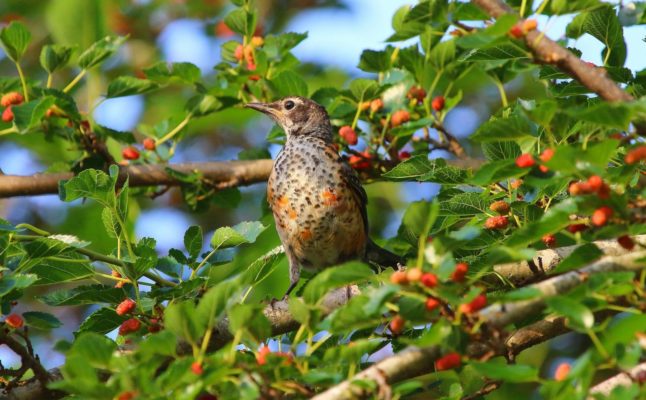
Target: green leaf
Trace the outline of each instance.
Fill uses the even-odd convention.
[[[99,309],[86,318],[84,322],[79,326],[78,334],[86,332],[94,332],[100,334],[106,334],[118,328],[128,317],[118,315],[114,309],[104,307]]]
[[[101,303],[117,303],[124,299],[124,290],[104,285],[87,285],[85,286],[79,286],[72,289],[65,289],[59,290],[37,297],[41,301],[48,305],[53,306],[85,305]]]
[[[638,340],[635,333],[641,333],[646,332],[646,314],[628,314],[621,318],[614,319],[607,328],[603,330],[601,340],[604,347],[605,348],[612,353],[615,353],[617,345],[621,344],[626,345],[636,340]]]
[[[444,69],[454,60],[456,55],[455,40],[446,40],[448,41],[441,42],[432,48],[432,49],[428,55],[428,59],[431,64],[438,69]]]
[[[234,247],[246,243],[253,243],[261,232],[267,228],[262,223],[255,221],[257,222],[243,222],[232,227],[223,227],[216,230],[211,240],[211,248],[221,248]]]
[[[127,76],[121,76],[112,81],[108,86],[106,98],[114,98],[133,95],[141,94],[156,90],[160,87],[158,83],[145,79]]]
[[[0,43],[7,56],[14,62],[19,62],[26,50],[31,39],[31,34],[23,24],[13,20],[8,26],[0,30]]]
[[[114,166],[110,168],[111,176],[102,171],[94,169],[87,169],[82,171],[76,176],[69,180],[59,182],[59,196],[62,201],[70,202],[79,198],[91,198],[108,207],[114,207],[116,203],[116,198],[114,190],[118,174],[118,167]]]
[[[197,343],[205,331],[205,326],[208,320],[201,320],[196,312],[196,308],[192,300],[169,304],[164,313],[164,327],[173,333],[178,337],[188,341],[190,343]]]
[[[506,40],[508,32],[518,20],[518,16],[513,14],[504,14],[497,19],[495,23],[483,29],[476,30],[475,32],[469,34],[458,38],[456,44],[460,47],[468,49],[478,49],[490,46],[500,41]],[[462,3],[461,5],[473,6],[470,4],[466,4]],[[482,12],[478,7],[477,11]]]
[[[69,62],[72,52],[72,47],[63,45],[53,44],[55,45],[47,45],[42,48],[40,55],[40,65],[50,74],[63,67]]]
[[[577,120],[586,121],[616,129],[627,130],[634,116],[635,107],[631,107],[631,105],[622,103],[611,103],[603,101],[585,108],[568,108],[563,111]]]
[[[546,11],[549,11],[545,14],[549,14],[549,13],[558,15],[567,14],[584,11],[590,11],[604,6],[604,3],[600,0],[551,0]]]
[[[14,290],[18,290],[26,288],[30,286],[37,281],[38,278],[37,275],[31,274],[11,274],[13,275],[4,276],[0,281],[0,298],[4,296]]]
[[[569,199],[557,204],[548,210],[541,219],[528,223],[517,229],[514,232],[508,239],[506,245],[514,247],[524,247],[539,240],[545,235],[557,232],[569,225],[569,216],[577,212],[577,202],[573,199]]]
[[[545,165],[551,170],[566,173],[577,173],[580,168],[588,168],[590,164],[604,169],[616,153],[620,141],[614,140],[606,140],[590,144],[584,149],[579,145],[559,146],[555,151],[554,155]]]
[[[620,67],[624,65],[627,55],[626,44],[624,40],[622,27],[616,14],[612,6],[608,5],[593,11],[581,13],[575,17],[566,29],[566,36],[572,38],[577,39],[585,33],[588,33],[605,45],[605,47],[602,53],[602,57],[605,61],[603,65],[607,65]]]
[[[439,216],[458,216],[462,218],[467,218],[474,215],[488,212],[488,203],[479,193],[469,192],[464,193],[460,193],[453,196],[447,201],[440,202]]]
[[[68,248],[68,245],[61,241],[45,237],[43,237],[31,241],[24,244],[23,248],[27,254],[31,258],[40,258],[59,255]]]
[[[446,184],[457,184],[464,183],[468,176],[468,172],[456,167],[448,166],[444,159],[435,159],[429,160],[426,155],[419,155],[411,158],[397,165],[392,169],[381,176],[392,180],[401,181],[411,180],[424,181],[429,181]]]
[[[303,295],[303,299],[307,302],[311,304],[316,302],[332,289],[338,287],[354,284],[367,279],[373,275],[372,269],[364,263],[353,261],[335,267],[327,268],[310,280],[304,290]]]
[[[524,50],[516,44],[506,43],[494,45],[488,47],[475,49],[470,51],[465,55],[463,57],[464,60],[472,62],[475,61],[514,61],[525,60],[529,61],[529,57],[528,52]]]
[[[255,13],[250,13],[246,11],[242,8],[236,8],[224,18],[225,24],[233,31],[241,35],[246,36],[252,36],[255,30],[256,22],[256,17]]]
[[[551,273],[554,274],[561,274],[572,270],[577,269],[601,258],[604,254],[594,243],[587,243],[577,248],[567,257],[559,263]]]
[[[482,143],[482,150],[484,155],[487,160],[494,161],[510,159],[515,160],[521,153],[520,147],[517,143],[510,141],[502,141],[500,142],[488,142]]]
[[[349,89],[352,96],[354,100],[358,103],[368,100],[373,99],[379,92],[379,85],[374,80],[364,79],[354,79],[350,84]]]
[[[43,330],[48,330],[60,327],[63,324],[55,316],[49,313],[34,311],[30,311],[22,314],[25,320],[26,324],[30,327]]]
[[[190,226],[184,235],[184,244],[186,249],[188,253],[191,258],[197,258],[201,251],[203,246],[203,237],[202,230],[200,226]]]
[[[480,167],[469,182],[475,185],[485,186],[495,182],[499,182],[507,179],[521,176],[527,173],[527,170],[520,168],[515,165],[515,160],[511,159],[512,160],[502,160],[490,162]]]
[[[201,321],[207,322],[219,317],[220,315],[225,309],[228,302],[233,299],[233,295],[241,288],[241,284],[235,280],[230,280],[221,282],[214,286],[208,289],[200,301],[197,308],[197,315]]]
[[[498,118],[494,117],[480,126],[476,132],[471,137],[472,140],[481,142],[516,141],[523,138],[536,137],[535,128],[525,116],[515,114],[507,118]]]
[[[212,95],[208,94],[201,94],[190,98],[186,105],[186,109],[194,115],[194,116],[199,117],[208,115],[220,110],[223,106],[223,103],[216,97]]]
[[[423,347],[439,345],[445,342],[450,336],[452,332],[451,325],[445,319],[441,319],[434,323],[433,323],[429,329],[425,330],[423,334],[417,339],[409,341],[413,344],[417,346],[425,346]]]
[[[545,299],[547,304],[552,311],[565,317],[568,319],[568,324],[576,329],[583,330],[590,329],[594,323],[594,316],[590,310],[580,302],[565,296],[556,296]]]
[[[387,46],[385,50],[381,51],[369,50],[364,50],[361,55],[358,67],[360,69],[367,72],[383,72],[388,70],[391,66],[391,57],[394,50],[393,46]]]
[[[175,79],[189,84],[198,82],[201,77],[201,71],[197,66],[189,62],[178,62],[172,63],[161,61],[153,65],[153,66],[143,70],[147,78],[153,81],[161,83],[166,83],[171,80]]]
[[[29,272],[37,275],[39,279],[36,284],[41,285],[56,284],[90,278],[95,275],[95,269],[88,263],[76,263],[78,262],[71,263],[63,261],[53,260],[45,258],[46,259],[38,260],[37,264],[29,268]]]
[[[470,365],[479,373],[486,376],[491,379],[500,379],[506,382],[518,383],[527,382],[535,382],[539,380],[537,368],[528,365],[518,364],[506,364],[496,361],[481,362],[471,362]]]
[[[262,341],[271,335],[271,324],[263,312],[264,305],[260,304],[237,304],[231,308],[228,314],[229,320],[229,329],[232,334],[242,331],[252,343],[256,344]]]
[[[127,38],[121,37],[108,36],[102,39],[101,39],[93,44],[80,55],[78,61],[79,66],[84,69],[89,69],[101,63],[114,54]]]
[[[307,97],[309,93],[307,82],[297,73],[291,70],[287,70],[280,73],[267,82],[270,87],[278,97],[291,96],[300,96]]]
[[[88,332],[80,335],[77,337],[68,353],[69,356],[80,356],[94,368],[105,369],[109,368],[112,355],[117,349],[117,344],[108,338],[97,333]]]
[[[21,104],[13,106],[12,108],[14,115],[14,123],[21,133],[23,133],[35,126],[40,124],[40,122],[45,115],[47,111],[55,102],[55,98],[50,95]]]

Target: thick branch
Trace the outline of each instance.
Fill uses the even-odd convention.
[[[590,391],[590,395],[601,394],[605,397],[609,396],[614,388],[621,386],[628,386],[635,380],[639,380],[639,376],[646,373],[646,361],[636,366],[629,371],[620,373],[592,387]]]
[[[607,101],[628,101],[635,100],[632,96],[622,90],[607,74],[604,69],[588,65],[568,50],[548,38],[540,31],[536,30],[526,33],[525,43],[539,62],[553,64],[602,98]],[[472,0],[472,2],[481,8],[492,17],[497,18],[505,14],[516,13],[513,9],[501,0]]]
[[[531,261],[525,261],[503,264],[494,266],[494,271],[508,280],[515,284],[522,284],[537,278],[541,278],[548,274],[564,259],[573,253],[581,245],[568,246],[538,251]],[[592,242],[607,256],[616,256],[630,253],[630,251],[623,248],[615,239]],[[646,235],[639,235],[631,238],[635,241],[641,243],[646,243]]]
[[[44,385],[50,380],[50,376],[48,372],[31,352],[31,346],[28,341],[26,346],[19,342],[6,332],[4,326],[0,330],[0,343],[7,345],[12,351],[20,357],[22,365],[31,369],[40,385]],[[29,340],[26,335],[24,337],[25,341]]]

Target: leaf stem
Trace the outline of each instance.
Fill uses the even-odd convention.
[[[508,107],[508,101],[504,87],[504,86],[501,81],[496,78],[495,80],[494,78],[494,82],[499,91],[500,96],[503,109]]]
[[[188,113],[186,117],[172,130],[164,136],[156,141],[154,145],[158,146],[171,139],[186,126],[192,117],[193,115],[192,113]]]
[[[82,69],[77,75],[63,90],[64,94],[68,92],[83,78],[87,72],[87,70],[86,69]]]
[[[24,74],[19,62],[15,62],[16,67],[20,78],[21,83],[25,102],[29,102],[29,98],[26,81]]]
[[[46,84],[46,88],[51,88],[53,81],[53,75],[50,73],[48,73],[47,83]]]
[[[17,127],[13,126],[12,127],[4,129],[5,130],[0,130],[0,136],[7,135],[13,133],[18,133]]]

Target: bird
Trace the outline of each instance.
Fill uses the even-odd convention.
[[[295,288],[300,278],[301,268],[317,271],[351,260],[361,260],[378,266],[395,267],[403,261],[400,257],[374,243],[368,236],[367,195],[356,172],[338,152],[333,140],[334,136],[329,116],[325,108],[314,101],[301,96],[289,96],[269,103],[255,102],[247,103],[246,107],[263,113],[272,118],[286,133],[286,143],[275,160],[267,184],[267,200],[273,214],[277,232],[288,260],[290,284],[285,297]]]

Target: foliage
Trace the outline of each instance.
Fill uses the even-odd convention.
[[[208,393],[222,399],[307,398],[348,378],[373,360],[367,357],[390,347],[395,354],[407,346],[439,346],[442,354],[460,353],[462,367],[429,374],[392,387],[395,394],[456,398],[475,392],[492,379],[519,394],[537,387],[544,398],[585,398],[599,370],[627,370],[644,358],[637,334],[644,331],[644,273],[614,272],[595,275],[574,290],[548,298],[546,310],[517,323],[512,331],[551,313],[566,317],[568,328],[588,336],[592,343],[575,361],[566,379],[556,380],[529,357],[513,363],[489,356],[470,358],[467,351],[470,342],[500,339],[499,333],[483,328],[477,312],[488,302],[528,300],[545,294],[520,288],[496,275],[493,265],[527,260],[548,245],[587,244],[564,260],[553,274],[578,269],[603,255],[591,241],[643,234],[644,163],[628,161],[627,155],[644,144],[635,127],[646,115],[643,72],[623,68],[627,52],[621,25],[644,24],[644,5],[638,2],[636,20],[618,16],[616,7],[596,1],[549,2],[545,15],[576,13],[566,32],[570,39],[589,33],[603,44],[603,68],[638,99],[622,103],[605,102],[552,65],[536,64],[524,41],[509,34],[519,19],[509,14],[487,25],[488,16],[468,2],[424,0],[393,15],[393,32],[383,50],[364,50],[357,67],[370,75],[336,85],[301,63],[290,51],[308,36],[304,33],[258,31],[264,15],[249,0],[235,0],[222,20],[232,32],[211,78],[190,62],[152,62],[136,74],[110,74],[108,63],[138,35],[108,35],[80,48],[60,38],[39,48],[41,72],[25,77],[20,65],[35,62],[22,56],[39,45],[20,21],[2,28],[0,42],[20,76],[0,77],[0,92],[20,91],[25,101],[11,106],[13,119],[0,123],[0,134],[63,143],[70,151],[55,168],[77,172],[74,177],[59,184],[59,198],[68,203],[82,198],[101,212],[92,223],[108,241],[108,249],[97,250],[82,236],[55,234],[27,224],[0,220],[0,298],[3,315],[35,289],[43,291],[37,300],[52,307],[94,306],[75,331],[74,340],[55,345],[66,354],[61,379],[48,386],[81,398],[110,399],[130,393],[144,398],[201,398]],[[154,237],[135,238],[132,226],[139,200],[160,188],[133,189],[119,175],[120,167],[167,164],[194,125],[233,113],[248,101],[268,101],[294,94],[311,97],[327,108],[335,127],[350,126],[362,140],[358,147],[337,136],[334,141],[362,178],[442,184],[436,200],[407,204],[397,235],[382,243],[408,260],[409,271],[422,271],[426,275],[387,271],[377,274],[358,261],[326,269],[299,287],[299,297],[289,298],[289,310],[299,328],[279,334],[263,311],[269,299],[280,296],[284,288],[268,285],[266,280],[285,267],[267,211],[261,220],[218,227],[209,240],[198,225],[183,233],[184,248],[159,254]],[[82,81],[105,74],[104,98],[186,92],[183,108],[142,123],[136,132],[115,132],[96,123],[80,106]],[[470,138],[470,154],[486,159],[478,168],[466,169],[429,156],[433,150],[456,151],[444,121],[452,109],[471,102],[469,95],[485,81],[498,88],[501,104]],[[197,172],[185,175],[171,171],[181,182],[182,200],[193,211],[240,205],[237,189],[218,190]],[[46,332],[63,324],[54,314],[34,310],[22,314],[26,328]],[[362,292],[330,313],[324,303],[326,292],[356,283]],[[506,84],[529,77],[542,83],[529,97],[508,97]],[[3,328],[7,334],[27,340],[22,328],[11,328],[6,317]],[[267,136],[270,143],[284,143],[284,133],[274,129]],[[137,307],[123,314],[117,306],[125,299],[133,299]],[[610,320],[601,310],[625,310],[625,318]],[[54,77],[75,73],[65,84],[54,84]],[[640,391],[638,383],[622,392],[628,398]],[[469,265],[466,278],[455,274],[464,263]],[[500,200],[507,206],[501,213],[491,207]],[[120,334],[114,340],[105,335],[118,329]],[[439,283],[427,285],[431,273]],[[399,44],[414,37],[414,45]]]

